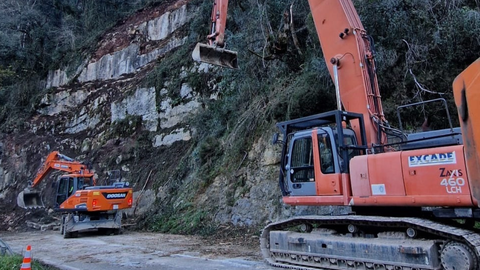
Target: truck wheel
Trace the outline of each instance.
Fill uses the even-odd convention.
[[[75,238],[79,237],[78,236],[78,232],[76,231],[72,232],[64,232],[64,239]]]
[[[66,231],[66,223],[63,227],[63,232],[62,230],[63,234],[63,238],[66,239],[67,239],[72,237],[71,233]]]
[[[64,239],[73,238],[79,237],[78,236],[78,231],[75,231],[71,232],[67,231],[67,225],[69,221],[73,218],[73,215],[69,214],[63,217],[62,218],[62,223],[63,225],[61,230],[63,235]]]

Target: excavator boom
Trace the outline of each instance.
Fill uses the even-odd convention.
[[[366,127],[367,142],[361,142],[368,145],[374,144],[378,145],[386,142],[386,136],[382,134],[380,126],[386,122],[383,111],[375,70],[373,41],[367,34],[360,20],[351,0],[308,0],[325,60],[333,81],[337,84],[337,98],[345,110],[363,114]],[[356,131],[357,137],[360,137],[358,122],[354,122],[351,127]]]
[[[202,62],[229,68],[238,68],[237,57],[237,52],[225,49],[225,32],[228,4],[228,0],[214,0],[211,17],[211,33],[207,36],[208,40],[208,44],[198,43],[197,44],[192,54],[192,57],[195,61]]]
[[[54,170],[58,170],[70,173],[76,173],[84,175],[93,176],[93,175],[87,167],[87,166],[79,162],[78,162],[71,158],[59,153],[58,151],[53,151],[47,156],[46,160],[43,165],[37,173],[35,178],[32,183],[31,187],[33,188],[37,186],[50,172]],[[96,183],[91,183],[94,185]]]

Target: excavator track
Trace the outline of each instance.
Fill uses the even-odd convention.
[[[267,263],[275,267],[304,270],[322,269],[343,270],[432,270],[475,270],[480,268],[480,236],[473,231],[421,218],[411,218],[372,216],[352,216],[310,216],[296,217],[267,225],[262,232],[260,242],[262,254]],[[299,228],[303,228],[305,232],[295,232]],[[369,232],[362,233],[362,229]]]

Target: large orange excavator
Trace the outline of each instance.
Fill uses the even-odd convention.
[[[53,150],[47,157],[43,165],[37,173],[35,178],[29,187],[28,187],[17,196],[17,205],[25,209],[44,207],[44,205],[39,192],[35,189],[52,171],[57,170],[68,172],[68,174],[60,176],[56,182],[56,192],[54,204],[54,210],[58,211],[63,213],[60,232],[67,238],[76,236],[79,231],[84,231],[92,229],[97,229],[115,233],[119,233],[121,228],[121,214],[119,210],[131,208],[133,200],[133,191],[129,186],[128,182],[119,182],[120,178],[112,179],[111,185],[107,186],[96,186],[96,181],[94,177],[94,173],[85,165]]]
[[[278,134],[274,137],[282,146],[279,182],[285,204],[292,205],[325,206],[349,206],[351,210],[341,215],[295,217],[269,224],[263,229],[260,242],[262,254],[269,264],[288,269],[383,270],[411,270],[415,269],[474,270],[480,269],[480,236],[475,224],[480,218],[480,112],[476,105],[480,103],[480,58],[454,80],[453,89],[461,127],[406,134],[401,130],[391,127],[384,117],[375,68],[373,40],[364,29],[352,2],[348,0],[308,0],[326,62],[335,86],[337,97],[337,110],[283,122],[277,124],[282,136],[281,141]]]

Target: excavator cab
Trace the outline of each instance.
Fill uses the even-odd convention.
[[[352,129],[342,129],[345,145],[340,147],[336,130],[330,127],[321,127],[297,132],[291,136],[288,153],[286,157],[285,173],[290,196],[313,196],[318,195],[317,186],[322,184],[315,182],[334,182],[341,181],[341,174],[348,171],[349,160],[358,153],[358,150],[349,147],[357,145],[355,134]],[[340,193],[340,189],[331,188],[321,192],[331,195]],[[347,152],[347,160],[343,156],[343,152]]]
[[[359,144],[355,130],[343,127],[342,121],[357,120],[360,124],[361,143],[365,141],[365,135],[362,115],[341,111],[334,111],[279,123],[277,125],[286,140],[283,145],[282,154],[282,166],[279,179],[284,196],[303,196],[342,195],[341,187],[342,175],[349,172],[349,160],[367,148]]]
[[[81,190],[87,187],[92,185],[93,182],[92,177],[88,177],[71,175],[66,175],[60,177],[57,181],[57,188],[55,204],[55,208],[59,208],[60,205],[71,196],[78,190]]]

